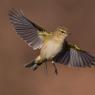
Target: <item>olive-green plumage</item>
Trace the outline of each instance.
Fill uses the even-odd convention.
[[[69,35],[70,34],[65,27],[59,27],[53,32],[49,32],[44,29],[36,24],[25,17],[21,10],[19,10],[11,9],[9,12],[9,17],[11,22],[15,28],[17,33],[29,46],[33,48],[33,50],[40,49],[40,53],[39,56],[30,63],[25,65],[25,67],[29,68],[33,68],[31,69],[36,70],[42,63],[46,63],[49,60],[51,60],[53,64],[58,63],[75,67],[86,67],[86,66],[90,67],[94,65],[95,65],[95,57],[91,56],[90,54],[85,51],[80,49],[78,46],[70,44],[66,41],[66,39]],[[55,69],[57,68],[54,65]]]

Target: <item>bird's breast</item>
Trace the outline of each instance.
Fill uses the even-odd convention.
[[[60,51],[62,47],[62,43],[56,42],[55,40],[51,40],[46,43],[44,43],[41,49],[41,53],[40,54],[43,59],[51,59]]]

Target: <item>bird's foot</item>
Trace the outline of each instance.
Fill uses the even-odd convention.
[[[56,76],[58,73],[58,71],[54,61],[52,61],[52,62],[55,72]]]

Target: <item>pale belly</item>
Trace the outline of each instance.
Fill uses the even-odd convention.
[[[43,59],[51,59],[61,50],[62,46],[62,44],[60,43],[58,43],[54,41],[48,41],[46,44],[45,43],[41,49],[41,54],[40,54],[42,58]]]

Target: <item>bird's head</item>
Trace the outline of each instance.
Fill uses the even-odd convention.
[[[71,32],[68,32],[68,29],[64,27],[59,26],[59,28],[58,26],[55,32],[55,33],[58,37],[63,38],[64,38],[65,40],[66,36],[67,38],[70,33]]]

